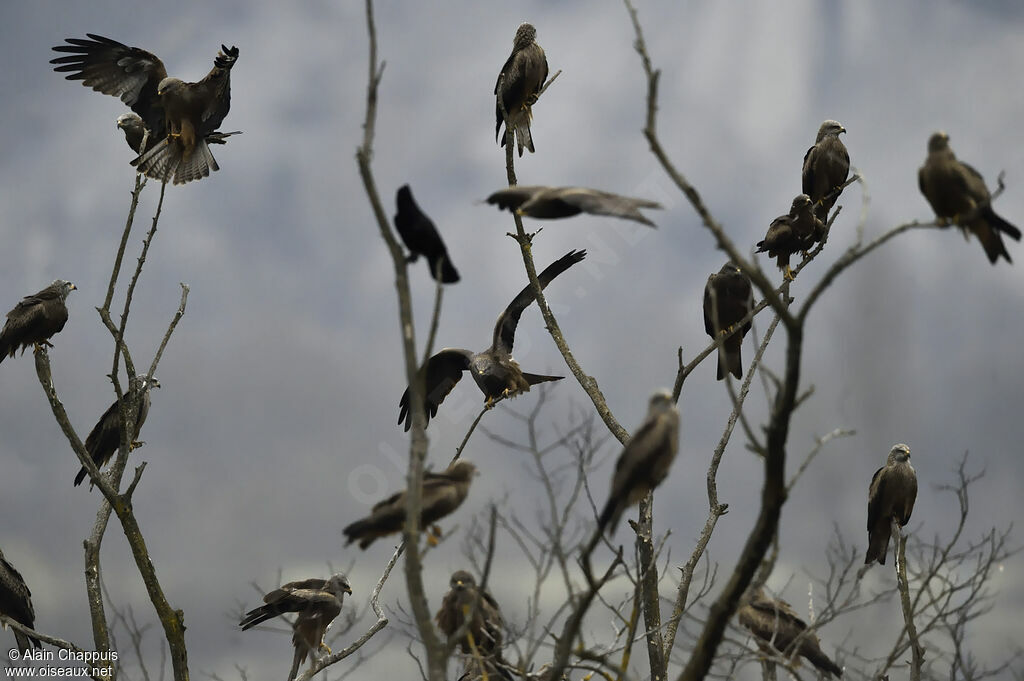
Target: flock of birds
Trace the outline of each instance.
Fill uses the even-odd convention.
[[[55,70],[99,92],[119,97],[132,111],[118,117],[117,124],[137,157],[131,162],[137,171],[160,181],[180,184],[205,177],[219,168],[209,148],[238,133],[218,130],[230,108],[230,70],[238,59],[239,49],[222,46],[208,75],[196,84],[169,77],[163,64],[153,53],[90,33],[87,40],[70,38],[53,50],[65,55],[52,60]],[[793,280],[789,257],[807,251],[827,237],[829,214],[849,178],[850,162],[840,122],[829,120],[821,124],[815,141],[803,158],[802,193],[793,199],[789,213],[773,220],[756,250],[776,258],[785,280]],[[431,356],[420,371],[425,388],[423,406],[428,422],[465,371],[469,371],[489,405],[527,391],[532,385],[564,378],[523,372],[511,355],[516,327],[523,311],[536,299],[532,286],[524,287],[497,318],[490,347],[480,352],[448,347]],[[1000,234],[1020,241],[1021,231],[994,213],[982,175],[953,155],[947,134],[938,131],[929,139],[927,159],[919,171],[919,185],[941,224],[953,223],[979,238],[990,261],[1011,260]],[[660,391],[651,396],[648,415],[618,456],[609,494],[587,550],[614,528],[623,513],[666,479],[678,447],[680,417],[671,392]],[[455,641],[467,658],[467,678],[493,673],[511,680],[514,668],[502,658],[503,621],[497,601],[464,570],[455,572],[436,618],[440,630]],[[263,605],[246,613],[240,623],[243,631],[282,614],[294,614],[294,655],[290,680],[308,656],[330,651],[322,639],[352,589],[344,574],[287,583],[265,595]],[[522,24],[495,86],[497,134],[504,123],[521,156],[524,148],[536,151],[531,131],[532,109],[547,79],[548,65],[532,24]],[[490,195],[486,202],[537,219],[563,218],[582,213],[620,217],[655,227],[639,210],[661,208],[656,202],[579,187],[512,186]],[[753,289],[748,275],[730,261],[708,279],[704,294],[705,331],[720,342],[717,378],[742,377],[741,345],[753,315]],[[867,563],[885,563],[893,520],[903,527],[910,520],[918,485],[907,445],[897,443],[869,487]],[[737,617],[762,647],[804,657],[822,672],[841,677],[842,669],[821,652],[818,638],[784,601],[770,598],[758,589],[745,596]],[[68,320],[66,298],[76,285],[60,280],[25,298],[10,311],[0,336],[0,361],[30,346],[47,346]],[[434,223],[418,207],[408,185],[397,190],[394,224],[410,252],[409,262],[423,255],[435,280],[448,284],[460,279]],[[477,468],[470,461],[454,460],[444,471],[424,473],[420,526],[429,526],[455,511],[465,499]],[[374,505],[369,515],[345,527],[346,541],[365,549],[378,538],[401,532],[407,515],[405,490]],[[29,628],[35,625],[31,594],[21,574],[0,554],[0,614]],[[85,448],[98,469],[107,463],[120,445],[121,419],[117,401],[105,411],[86,439]],[[128,394],[140,407],[130,442],[134,446],[150,408],[150,390],[160,384],[153,376],[136,376]],[[587,252],[573,250],[549,265],[538,276],[541,289],[585,258]],[[412,421],[410,389],[401,396],[398,422],[408,430]],[[16,645],[22,652],[41,645],[38,639],[15,630]],[[76,487],[90,474],[84,466],[75,477]]]

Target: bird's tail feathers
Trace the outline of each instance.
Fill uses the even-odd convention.
[[[205,138],[208,143],[213,144],[227,144],[227,138],[234,135],[239,135],[243,133],[241,131],[221,132],[218,131],[208,134]]]
[[[1017,241],[1021,241],[1022,235],[1021,230],[994,212],[989,205],[984,212],[984,217],[988,220],[992,227],[1002,232],[1011,238]]]
[[[198,139],[191,155],[187,158],[183,157],[175,172],[173,180],[174,184],[183,184],[209,176],[210,172],[219,170],[219,167],[205,139]]]
[[[723,380],[727,372],[732,374],[736,379],[742,379],[742,362],[740,350],[732,350],[723,346],[720,350],[717,374],[717,380]]]
[[[840,677],[842,676],[842,669],[837,665],[816,646],[811,646],[805,645],[801,652],[811,664],[821,671]]]
[[[40,640],[22,633],[18,631],[14,631],[15,638],[17,647],[22,654],[27,653],[34,648],[41,648],[42,644]]]
[[[262,606],[247,612],[239,623],[243,631],[249,629],[274,617],[279,613],[273,611],[267,606]]]
[[[460,279],[460,275],[446,255],[442,255],[440,258],[436,258],[429,261],[430,272],[432,277],[437,278],[438,267],[440,264],[440,281],[443,283],[457,283]]]
[[[182,159],[182,150],[180,144],[171,142],[170,138],[166,137],[131,162],[132,166],[136,167],[137,171],[148,177],[165,183],[171,181]]]
[[[84,480],[87,475],[87,469],[83,466],[80,470],[76,476],[74,480],[74,486],[79,486]]]
[[[886,556],[890,537],[890,532],[886,530],[878,530],[869,536],[869,544],[865,558],[865,564],[870,564],[877,561],[881,565],[885,565]]]
[[[530,115],[525,115],[515,122],[514,127],[517,142],[518,154],[522,158],[524,147],[534,154],[535,150],[530,127]]]
[[[523,376],[531,386],[540,383],[561,380],[565,377],[561,376],[555,376],[541,375],[523,372]]]

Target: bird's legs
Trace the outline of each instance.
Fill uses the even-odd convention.
[[[141,447],[146,444],[144,441],[133,441],[129,443],[129,452],[133,451]]]
[[[790,282],[795,280],[795,276],[792,271],[791,267],[788,264],[784,266],[783,277],[785,281],[790,281]]]

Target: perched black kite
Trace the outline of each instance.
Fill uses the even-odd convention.
[[[459,459],[441,473],[426,472],[423,479],[420,523],[422,528],[432,524],[456,510],[466,498],[471,481],[477,469],[472,463]],[[346,526],[343,531],[347,539],[346,546],[357,540],[361,549],[365,549],[378,538],[402,531],[406,517],[406,491],[404,490],[374,505],[369,516]]]
[[[438,407],[461,378],[463,371],[469,371],[489,404],[500,397],[514,397],[538,383],[559,380],[564,377],[540,375],[523,372],[511,355],[516,328],[522,313],[535,299],[532,287],[528,284],[518,294],[498,318],[493,333],[492,346],[479,353],[457,348],[446,348],[431,357],[420,371],[425,371],[425,410],[427,421],[436,415]],[[586,252],[574,250],[551,264],[537,276],[542,290],[557,276],[585,258]],[[407,432],[411,426],[410,391],[407,387],[400,400],[399,424],[406,423],[404,428]]]
[[[59,279],[40,291],[24,298],[7,314],[7,320],[0,334],[0,363],[8,356],[13,356],[20,346],[22,353],[30,345],[44,345],[53,347],[48,339],[62,330],[69,317],[65,301],[69,292],[77,288],[73,283]]]
[[[793,657],[796,665],[795,655],[802,656],[822,672],[838,677],[842,677],[842,669],[821,651],[819,638],[812,632],[807,632],[807,624],[799,618],[788,603],[782,600],[768,598],[762,589],[758,588],[755,592],[737,612],[740,624],[747,628],[754,636],[760,649],[770,654],[772,647],[785,655]]]
[[[67,80],[82,80],[84,85],[102,93],[117,96],[135,112],[150,135],[147,149],[131,163],[143,174],[161,181],[180,184],[205,177],[219,168],[208,145],[211,139],[221,144],[230,133],[216,134],[230,107],[230,71],[239,55],[238,48],[222,46],[208,75],[196,84],[169,77],[161,60],[148,51],[93,34],[87,34],[89,39],[67,38],[68,45],[54,46],[53,51],[70,54],[50,60],[56,72],[68,72]]]
[[[849,175],[850,161],[846,147],[839,138],[840,134],[847,131],[838,121],[826,120],[821,125],[818,131],[815,144],[807,150],[804,158],[802,172],[802,191],[813,201],[815,215],[824,223],[827,219],[829,213],[839,196],[838,190],[846,181]],[[833,191],[838,193],[826,199]]]
[[[532,117],[532,106],[537,100],[540,90],[547,78],[548,66],[544,51],[535,41],[536,29],[530,23],[523,23],[518,27],[514,40],[513,50],[503,67],[495,85],[496,105],[496,139],[504,121],[503,107],[509,123],[517,139],[518,153],[522,157],[524,145],[532,154],[535,150],[531,134],[530,123]],[[501,135],[500,145],[505,146],[505,136]]]
[[[969,165],[958,160],[949,145],[949,136],[943,132],[936,132],[929,139],[927,160],[919,170],[919,187],[938,218],[958,224],[966,234],[969,230],[978,237],[991,263],[995,264],[1001,254],[1008,262],[1012,262],[1001,237],[1000,231],[1016,241],[1021,241],[1021,230],[995,213],[991,205],[991,196],[980,173]]]
[[[731,261],[725,264],[717,274],[711,274],[707,281],[704,292],[703,309],[705,330],[713,340],[722,335],[729,335],[720,347],[717,375],[718,380],[724,379],[727,373],[731,373],[738,379],[742,378],[741,346],[744,337],[751,327],[752,320],[748,320],[735,334],[735,326],[753,310],[753,293],[750,278]]]
[[[812,200],[804,193],[794,198],[789,214],[778,217],[772,221],[763,240],[757,243],[757,252],[767,252],[770,257],[777,257],[777,264],[784,274],[784,279],[792,281],[794,277],[789,264],[790,256],[799,251],[805,252],[822,239],[824,232],[824,223],[814,214]]]
[[[104,466],[113,456],[120,446],[120,436],[122,425],[117,401],[115,401],[103,414],[88,435],[85,442],[85,447],[92,460],[98,468]],[[136,375],[129,392],[123,398],[132,400],[140,399],[132,435],[128,446],[133,449],[142,444],[137,441],[141,428],[147,418],[151,403],[150,392],[151,388],[160,388],[160,383],[156,378],[143,375]],[[75,477],[74,486],[80,485],[88,474],[84,465]]]
[[[22,576],[16,568],[6,560],[0,549],[0,614],[5,616],[31,629],[34,629],[34,610],[31,600],[31,593]],[[23,654],[28,652],[33,648],[42,648],[41,641],[14,630],[15,639],[18,650]]]
[[[606,529],[613,533],[624,510],[640,501],[666,478],[677,451],[679,435],[679,413],[668,390],[657,391],[650,399],[648,413],[644,422],[627,443],[617,461],[608,499],[598,521],[598,532],[595,539]]]
[[[265,604],[246,613],[239,623],[243,631],[285,613],[293,613],[297,615],[293,625],[294,632],[292,638],[295,649],[289,680],[296,678],[300,666],[310,654],[314,660],[321,649],[330,654],[330,649],[323,640],[327,630],[333,621],[341,612],[344,594],[351,595],[352,591],[346,576],[342,574],[334,574],[328,580],[313,578],[287,583],[265,595],[263,599]]]
[[[517,185],[496,192],[487,197],[486,202],[528,217],[544,219],[564,218],[583,213],[612,216],[636,221],[652,227],[657,226],[640,212],[639,208],[661,209],[662,205],[653,201],[623,196],[598,190],[580,187],[554,187]]]
[[[468,617],[472,617],[459,643],[461,651],[465,654],[470,654],[492,659],[500,665],[505,663],[501,657],[503,621],[499,606],[490,593],[478,587],[472,575],[468,571],[460,570],[452,574],[450,581],[450,589],[445,596],[435,618],[441,632],[450,638],[462,628]],[[503,675],[509,677],[506,670]]]
[[[865,564],[876,562],[884,566],[891,533],[891,523],[894,518],[902,528],[909,522],[916,499],[917,491],[916,473],[910,462],[910,450],[906,444],[895,444],[889,453],[886,465],[876,471],[870,483],[867,528],[869,536],[869,543],[865,558]]]
[[[451,261],[444,243],[431,219],[420,210],[413,197],[409,185],[404,185],[398,189],[396,196],[396,211],[394,222],[396,229],[410,252],[407,262],[415,262],[421,254],[427,259],[431,276],[437,281],[439,271],[441,283],[456,283],[461,278]]]

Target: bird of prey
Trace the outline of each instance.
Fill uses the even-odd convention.
[[[869,538],[868,547],[865,558],[865,564],[876,562],[884,566],[891,533],[891,523],[894,518],[902,528],[908,523],[912,513],[917,493],[917,484],[916,473],[910,462],[910,450],[906,444],[896,444],[891,449],[885,466],[876,471],[870,483],[869,494],[867,527]]]
[[[116,400],[103,414],[88,435],[85,442],[85,447],[91,459],[98,468],[104,466],[113,456],[120,446],[120,436],[122,425],[118,403]],[[133,449],[141,445],[137,440],[142,426],[147,418],[151,403],[150,392],[151,388],[160,388],[160,383],[156,378],[138,374],[134,379],[129,392],[124,395],[125,400],[140,400],[129,445]],[[75,477],[74,486],[81,485],[88,473],[84,465]]]
[[[544,219],[564,218],[583,213],[612,216],[636,221],[651,227],[657,226],[640,212],[639,208],[661,209],[661,205],[654,201],[623,196],[598,190],[580,187],[556,187],[515,185],[496,192],[487,197],[486,202],[528,217]]]
[[[463,638],[459,642],[461,651],[466,654],[477,653],[485,657],[492,657],[502,663],[501,656],[503,620],[498,604],[490,593],[478,587],[473,576],[468,571],[460,570],[452,574],[450,581],[450,589],[444,597],[440,608],[435,617],[438,627],[446,636],[451,637],[463,626],[467,618],[472,615],[469,626],[465,629]]]
[[[504,120],[503,109],[508,118],[507,125],[512,128],[517,139],[518,153],[522,157],[524,145],[532,154],[535,150],[531,132],[532,106],[537,100],[540,90],[547,78],[548,66],[544,51],[535,41],[537,29],[529,23],[523,23],[517,28],[512,52],[503,66],[496,83],[494,93],[496,97],[496,140]],[[505,135],[501,135],[500,145],[505,146]]]
[[[208,75],[199,82],[189,83],[168,76],[165,66],[153,53],[94,34],[87,34],[88,39],[66,38],[67,45],[54,46],[52,50],[69,55],[51,59],[56,72],[66,72],[67,80],[81,80],[84,85],[102,93],[117,96],[137,114],[150,134],[149,147],[131,163],[146,175],[164,182],[184,183],[202,178],[219,169],[208,144],[212,138],[221,144],[229,133],[215,134],[230,109],[230,71],[239,55],[238,48],[222,46]]]
[[[5,616],[29,628],[34,628],[35,613],[31,600],[31,593],[22,576],[16,568],[6,560],[0,549],[0,614]],[[14,630],[15,639],[18,650],[23,654],[34,648],[42,648],[41,641]]]
[[[648,414],[644,422],[626,444],[617,461],[608,500],[599,518],[595,541],[606,528],[613,533],[621,515],[626,508],[636,504],[652,491],[666,478],[677,451],[679,435],[679,413],[673,401],[672,394],[666,390],[660,390],[650,398]]]
[[[329,655],[330,649],[323,640],[327,630],[342,609],[344,593],[351,595],[352,591],[346,576],[339,573],[327,579],[312,578],[288,583],[266,594],[263,599],[265,604],[246,613],[240,622],[241,630],[246,630],[270,619],[286,613],[295,613],[296,617],[293,626],[294,631],[292,639],[295,650],[289,680],[296,678],[299,667],[310,654],[314,659],[322,648]]]
[[[396,193],[396,213],[393,219],[396,229],[410,252],[406,262],[415,262],[421,254],[427,259],[431,276],[437,281],[439,272],[441,283],[454,283],[459,281],[460,277],[449,256],[444,243],[431,219],[421,211],[414,199],[409,186],[404,184]]]
[[[943,132],[935,132],[928,142],[928,155],[924,164],[919,170],[919,187],[938,218],[958,224],[966,234],[969,230],[978,237],[991,263],[995,265],[1000,255],[1012,263],[1001,236],[1000,231],[1016,241],[1021,241],[1021,231],[1015,226],[996,214],[991,205],[991,196],[980,173],[969,165],[958,160],[949,145],[949,136]]]
[[[757,243],[757,252],[767,252],[770,257],[777,257],[777,264],[784,274],[784,279],[792,281],[794,277],[789,264],[789,256],[799,251],[805,252],[824,236],[824,224],[814,213],[812,208],[813,204],[809,196],[803,193],[794,198],[788,215],[779,216],[771,222],[764,239]]]
[[[808,149],[803,160],[802,177],[802,191],[809,196],[814,205],[814,213],[823,223],[827,221],[828,214],[838,198],[839,193],[826,199],[827,196],[838,190],[846,181],[849,175],[850,161],[847,149],[838,136],[847,131],[838,121],[826,120],[820,126],[813,146]]]
[[[420,526],[424,527],[432,524],[456,510],[466,498],[472,478],[476,472],[476,466],[468,461],[457,460],[441,473],[424,472],[421,496]],[[359,547],[364,550],[378,538],[402,531],[406,518],[406,489],[374,505],[369,516],[346,526],[343,531],[346,537],[346,546],[355,541],[359,541]]]
[[[741,349],[743,338],[750,329],[752,321],[748,320],[737,333],[733,333],[735,326],[753,310],[753,293],[750,278],[731,261],[722,266],[719,272],[709,275],[704,292],[703,307],[705,330],[713,340],[722,335],[731,334],[720,347],[717,375],[718,380],[724,379],[727,372],[732,374],[738,379],[742,378],[742,368]]]
[[[564,377],[532,374],[522,371],[511,355],[516,328],[523,312],[535,299],[532,287],[528,284],[514,298],[498,318],[494,328],[492,343],[489,348],[479,353],[457,348],[445,348],[431,357],[420,371],[425,374],[425,399],[424,409],[427,421],[436,415],[439,406],[461,378],[463,371],[469,371],[489,405],[501,397],[514,397],[538,383],[559,380]],[[545,288],[554,278],[585,258],[586,252],[573,250],[544,269],[538,276],[541,289]],[[404,430],[408,431],[412,422],[409,387],[400,398],[399,424],[405,423]]]
[[[148,148],[155,141],[152,136],[146,137],[148,129],[140,116],[132,111],[119,116],[116,120],[116,126],[124,132],[127,144],[137,154],[145,151],[142,147],[144,140]],[[241,134],[240,130],[231,132],[214,132],[207,135],[204,140],[209,144],[226,144],[226,137]]]
[[[813,632],[807,633],[807,624],[799,618],[788,603],[780,599],[772,599],[766,596],[762,588],[758,588],[737,611],[739,622],[753,634],[759,647],[766,652],[770,652],[770,646],[787,656],[802,656],[821,671],[838,677],[842,677],[842,669],[822,652],[819,639]]]
[[[68,294],[77,288],[73,283],[58,279],[42,290],[24,298],[11,310],[7,313],[7,320],[0,334],[0,363],[8,356],[13,356],[20,346],[22,353],[30,345],[44,345],[53,347],[48,339],[62,330],[68,319],[68,312],[65,301]]]

